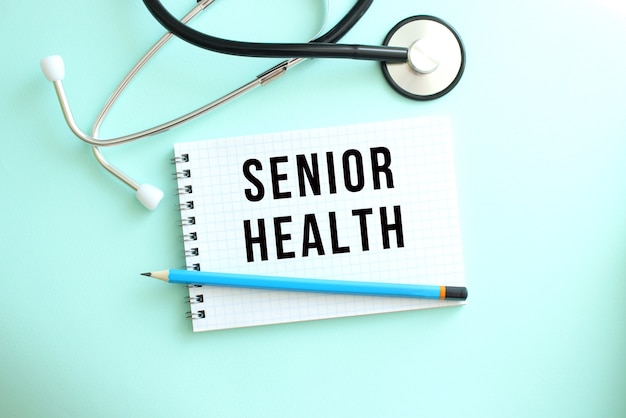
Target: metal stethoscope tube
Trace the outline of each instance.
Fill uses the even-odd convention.
[[[120,82],[103,107],[96,119],[92,128],[91,135],[86,134],[78,125],[74,117],[62,83],[62,75],[52,80],[64,117],[69,128],[78,138],[91,145],[93,153],[96,159],[106,170],[135,191],[139,200],[150,209],[156,208],[162,197],[162,192],[150,185],[138,183],[109,162],[102,153],[101,147],[114,146],[138,140],[164,132],[190,121],[233,100],[257,87],[265,84],[281,75],[288,69],[302,62],[301,58],[286,61],[258,76],[253,80],[223,96],[197,109],[154,127],[130,134],[112,138],[104,139],[99,139],[99,130],[106,117],[114,104],[131,81],[157,52],[172,38],[173,34],[168,32],[159,39],[139,60]],[[182,18],[181,22],[188,23],[215,0],[203,0]],[[64,73],[62,58],[56,55],[42,59],[42,66],[47,65],[58,67],[59,72]]]

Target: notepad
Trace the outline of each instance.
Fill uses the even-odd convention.
[[[451,125],[448,116],[436,116],[178,143],[174,147],[182,229],[187,268],[219,272],[345,280],[465,286],[465,280],[454,162]],[[203,331],[450,306],[465,302],[386,297],[342,295],[216,287],[189,287],[190,316],[194,331]]]

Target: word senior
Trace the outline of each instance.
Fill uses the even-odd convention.
[[[268,260],[268,244],[276,247],[276,259],[296,258],[296,254],[305,258],[313,253],[318,255],[351,253],[356,244],[341,242],[341,236],[360,237],[360,251],[370,251],[370,226],[375,223],[379,225],[383,250],[392,248],[392,233],[395,234],[395,248],[404,248],[401,209],[400,205],[376,208],[358,208],[341,214],[343,225],[338,225],[338,218],[333,203],[339,187],[343,187],[348,193],[371,193],[383,188],[394,189],[391,153],[387,147],[371,147],[365,154],[356,149],[348,149],[339,156],[332,152],[326,152],[320,157],[316,152],[309,155],[299,154],[292,159],[285,155],[268,158],[268,168],[258,159],[247,159],[242,166],[243,175],[251,186],[243,190],[246,199],[253,204],[268,199],[294,199],[310,196],[322,196],[328,210],[320,214],[308,213],[296,220],[289,214],[281,213],[268,222],[264,219],[243,220],[243,228],[247,261],[253,263],[256,248],[262,260]],[[302,240],[296,244],[292,242],[292,233],[301,234]],[[320,169],[320,158],[325,162]],[[372,187],[365,189],[367,181]],[[268,231],[268,223],[274,231]],[[298,186],[295,190],[295,178]],[[290,176],[295,177],[290,183]]]
[[[318,153],[311,153],[309,162],[304,154],[296,155],[295,161],[299,190],[299,196],[303,197],[307,195],[306,189],[307,183],[313,195],[321,196],[321,178]],[[345,189],[350,192],[361,192],[365,186],[364,163],[362,153],[355,149],[348,149],[341,157],[341,173]],[[389,149],[382,147],[370,148],[370,162],[373,186],[375,190],[381,189],[381,176],[384,176],[386,188],[394,188],[393,175],[390,168],[391,156]],[[252,170],[263,171],[263,164],[257,159],[247,159],[243,165],[243,176],[255,187],[245,189],[245,198],[251,202],[261,201],[265,196],[265,186],[262,181],[253,174]],[[273,199],[286,199],[292,197],[292,191],[281,189],[281,184],[288,179],[288,174],[281,171],[281,165],[289,163],[288,155],[269,158],[272,194]],[[325,152],[326,166],[326,179],[330,194],[337,194],[337,175],[335,167],[335,157],[333,152]]]

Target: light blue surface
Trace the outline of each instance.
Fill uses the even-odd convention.
[[[410,102],[387,87],[376,63],[316,60],[302,64],[289,75],[194,123],[149,140],[104,152],[130,175],[163,188],[167,197],[158,211],[149,214],[133,199],[131,191],[108,176],[93,160],[89,147],[77,141],[64,125],[51,85],[41,76],[38,59],[51,53],[63,54],[67,67],[66,88],[80,126],[87,130],[116,83],[162,31],[139,1],[2,2],[0,5],[2,65],[0,187],[2,191],[0,257],[0,415],[4,417],[247,417],[252,416],[347,417],[626,417],[626,231],[626,53],[626,7],[608,0],[489,2],[378,0],[345,41],[379,44],[393,24],[412,14],[431,14],[445,19],[460,32],[468,52],[465,77],[448,96],[431,103]],[[169,162],[173,142],[443,113],[452,116],[469,304],[463,307],[194,334],[185,315],[185,289],[139,278],[141,271],[181,266],[184,261]],[[221,57],[177,43],[167,47],[131,87],[101,130],[102,135],[122,134],[198,106],[265,70],[276,61]],[[219,1],[197,24],[223,36],[259,40],[305,39],[316,32],[325,1]],[[332,1],[331,21],[350,5],[349,0]],[[180,16],[194,1],[170,5]]]

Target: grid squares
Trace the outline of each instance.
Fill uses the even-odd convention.
[[[465,286],[450,123],[447,117],[429,117],[202,141],[175,144],[175,155],[189,153],[189,162],[177,162],[177,171],[191,169],[191,178],[178,180],[178,187],[193,185],[194,208],[181,211],[181,217],[196,216],[196,224],[182,227],[184,235],[196,231],[199,240],[185,243],[185,250],[198,249],[198,256],[188,256],[187,266],[199,262],[202,270],[332,279]],[[190,289],[190,296],[203,295],[204,302],[192,305],[193,312],[205,311],[205,317],[193,320],[194,331],[198,331],[445,306],[459,302],[339,295],[332,295],[209,287]],[[249,220],[255,232],[258,218],[265,220],[268,260],[261,262],[257,244],[254,253],[255,261],[247,262],[242,221]],[[300,153],[311,163],[311,154],[317,154],[321,194],[316,197],[306,183],[307,195],[300,198],[296,159]],[[381,173],[381,189],[374,190],[370,149],[384,146],[391,154],[391,171],[395,187],[386,189],[385,174]],[[363,188],[359,191],[350,191],[344,184],[344,158],[346,150],[357,150],[363,161]],[[396,248],[396,231],[389,231],[391,248],[384,250],[380,211],[384,207],[391,225],[394,221],[394,206],[400,206],[404,247]],[[306,215],[313,216],[320,233],[324,256],[312,249],[307,257],[302,256],[304,221]],[[263,169],[249,172],[263,184],[264,196],[259,202],[249,202],[245,196],[245,189],[260,191],[244,174],[243,163],[253,158],[260,162]],[[292,221],[281,223],[283,234],[291,236],[283,241],[284,251],[294,252],[294,258],[278,260],[274,237],[274,218],[290,216]],[[271,170],[273,157],[287,157],[285,161],[274,160],[275,171],[283,176],[276,184],[281,193],[292,193],[290,198],[274,199]],[[362,251],[361,218],[352,214],[353,209],[371,209],[372,213],[365,216],[369,251]],[[356,185],[355,152],[345,160],[351,185]],[[336,244],[350,248],[349,253],[333,254],[332,219],[336,220]],[[329,167],[333,168],[336,190],[332,194]],[[188,195],[180,197],[183,203],[189,199]],[[332,152],[333,164],[326,157]]]

